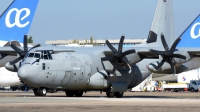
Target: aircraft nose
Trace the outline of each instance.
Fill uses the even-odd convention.
[[[32,78],[34,78],[35,74],[37,75],[36,71],[37,72],[38,71],[37,68],[36,68],[33,66],[29,64],[24,64],[26,65],[21,66],[18,71],[18,77],[23,80],[23,79],[28,80]]]

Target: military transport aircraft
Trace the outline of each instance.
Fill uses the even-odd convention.
[[[33,19],[36,8],[38,4],[39,0],[15,0],[11,2],[11,3],[3,13],[1,14],[0,19],[0,47],[5,50],[4,51],[0,51],[0,67],[3,67],[1,68],[0,69],[0,86],[4,86],[2,87],[9,86],[20,86],[23,84],[22,83],[17,75],[17,73],[8,71],[4,66],[8,61],[13,60],[16,58],[17,54],[16,52],[9,52],[11,42],[14,45],[19,46],[23,46],[22,41],[23,43],[23,40],[24,34],[28,33],[31,24]]]
[[[113,47],[107,39],[106,42],[108,47],[96,47],[88,48],[82,47],[78,48],[72,47],[47,46],[39,47],[34,47],[27,51],[27,46],[25,46],[23,51],[11,43],[11,47],[19,54],[18,58],[10,62],[6,63],[6,68],[11,71],[18,71],[19,78],[28,85],[34,88],[34,92],[35,96],[45,96],[48,90],[64,90],[67,96],[74,96],[79,97],[83,95],[83,91],[97,90],[104,91],[108,97],[122,97],[124,92],[128,89],[136,86],[153,72],[158,73],[176,74],[175,73],[197,68],[196,66],[185,66],[187,69],[180,69],[181,66],[184,66],[183,63],[187,62],[196,57],[198,57],[199,53],[198,49],[186,48],[180,44],[187,41],[183,35],[189,30],[189,28],[178,38],[175,40],[173,35],[170,30],[174,30],[173,28],[172,1],[170,0],[158,0],[158,2],[149,36],[146,43],[138,44],[131,48],[123,48],[124,35],[121,37],[118,48]],[[26,37],[23,42],[26,45]]]

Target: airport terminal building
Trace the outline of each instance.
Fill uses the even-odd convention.
[[[90,40],[75,40],[69,39],[71,40],[52,40],[46,41],[44,42],[48,45],[65,45],[63,46],[72,45],[83,45],[81,46],[85,45],[98,46],[105,46],[106,42],[105,41],[107,40],[94,40],[92,43],[94,44],[91,44]],[[142,42],[146,42],[146,39],[125,39],[124,41],[124,45],[127,46],[129,46],[142,43]],[[120,40],[118,39],[109,39],[109,42],[115,46],[117,46]]]

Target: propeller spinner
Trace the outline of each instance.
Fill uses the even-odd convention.
[[[109,56],[101,58],[102,61],[109,61],[113,59],[117,59],[115,60],[122,62],[125,66],[126,68],[131,69],[129,65],[125,60],[124,58],[127,54],[128,55],[132,53],[135,53],[135,50],[133,49],[122,52],[123,44],[125,36],[121,36],[118,48],[118,50],[114,47],[112,45],[107,39],[106,42],[107,45],[113,53],[113,55],[111,56]],[[111,72],[111,74],[114,74],[116,70],[116,69],[115,65],[113,69]]]
[[[178,44],[179,43],[181,39],[180,37],[176,39],[174,43],[173,44],[169,50],[169,48],[166,42],[165,38],[163,34],[161,34],[161,38],[163,46],[165,50],[166,51],[160,51],[152,49],[150,49],[150,52],[157,55],[161,55],[163,58],[161,62],[159,63],[157,67],[154,68],[157,70],[159,70],[164,63],[165,62],[169,63],[171,67],[172,73],[173,74],[175,74],[176,73],[174,64],[173,59],[174,58],[180,58],[186,60],[186,56],[179,54],[174,54],[175,49]]]

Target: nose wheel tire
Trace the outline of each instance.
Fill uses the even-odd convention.
[[[41,89],[34,88],[33,91],[35,96],[46,96],[47,92],[46,88],[39,88]]]
[[[44,88],[40,88],[39,92],[40,96],[46,96],[47,90]]]

